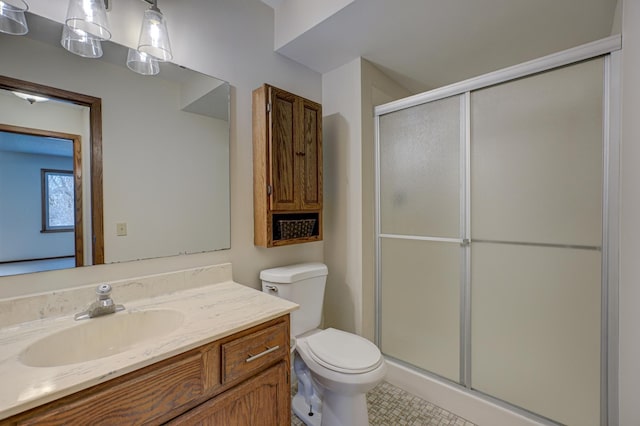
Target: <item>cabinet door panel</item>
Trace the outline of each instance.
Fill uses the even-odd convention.
[[[322,121],[321,120],[321,106],[304,100],[303,103],[303,135],[301,155],[300,154],[302,169],[300,175],[304,181],[302,196],[302,208],[305,210],[321,208],[322,196],[322,155],[321,132]]]
[[[276,210],[288,210],[296,208],[295,179],[295,142],[296,136],[295,121],[295,96],[271,87],[270,92],[271,109],[270,122],[271,135],[270,142],[271,171],[270,184],[272,188],[271,201],[271,209]]]
[[[271,368],[218,397],[206,402],[172,421],[168,425],[207,425],[250,425],[273,426],[289,425],[291,421],[288,401],[290,397],[289,385],[286,379],[288,373],[285,362],[281,362]]]

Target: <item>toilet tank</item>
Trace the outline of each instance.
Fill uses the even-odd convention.
[[[304,263],[274,268],[261,271],[262,288],[264,292],[289,300],[300,305],[299,309],[291,313],[291,336],[298,336],[319,327],[321,322],[325,285],[328,272],[327,266],[321,263]]]

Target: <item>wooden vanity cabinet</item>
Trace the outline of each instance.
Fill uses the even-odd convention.
[[[254,244],[260,246],[269,247],[322,240],[322,210],[323,206],[322,193],[322,106],[317,103],[275,87],[266,84],[253,91],[253,152],[254,194]],[[296,236],[295,232],[281,231],[280,227],[293,224],[293,221],[314,222],[309,235]]]
[[[213,425],[290,425],[290,416],[283,412],[290,409],[283,405],[279,406],[273,402],[278,400],[280,391],[290,386],[283,380],[286,375],[286,365],[283,361],[239,385],[233,389],[196,407],[167,424],[172,426]]]
[[[291,420],[289,337],[289,314],[281,317],[103,383],[1,421],[1,425],[133,425],[137,424],[154,425],[160,424],[181,425],[257,425],[272,426],[289,425]]]

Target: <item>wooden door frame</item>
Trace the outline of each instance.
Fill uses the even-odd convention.
[[[104,264],[104,235],[103,210],[102,135],[101,102],[100,98],[90,96],[13,78],[0,75],[0,88],[11,91],[16,91],[53,98],[88,107],[90,119],[90,151],[89,156],[91,175],[91,220],[92,242],[92,265]],[[78,237],[76,233],[76,256],[78,251]],[[74,170],[75,166],[76,147],[74,143]],[[82,225],[79,229],[82,233]]]

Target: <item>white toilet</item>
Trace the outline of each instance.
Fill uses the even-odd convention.
[[[298,392],[292,402],[294,413],[309,426],[353,426],[368,425],[366,393],[383,380],[387,369],[386,364],[378,348],[371,342],[360,336],[331,328],[324,330],[318,329],[321,319],[325,285],[328,271],[326,265],[319,263],[305,263],[263,270],[260,275],[263,291],[292,301],[300,305],[300,309],[291,313],[291,336],[295,338],[296,354],[293,362],[298,382]]]

